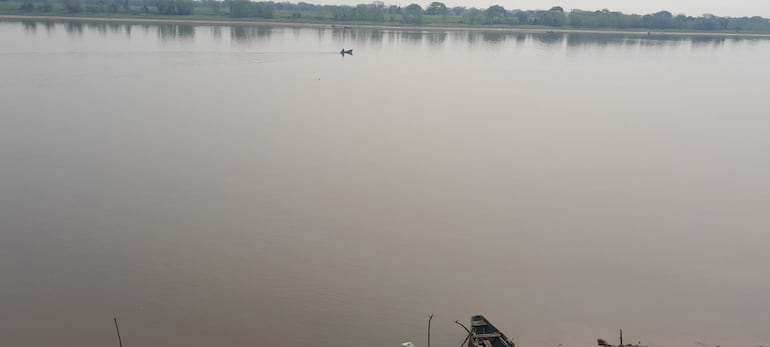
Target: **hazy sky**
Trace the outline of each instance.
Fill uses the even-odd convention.
[[[486,0],[448,0],[443,2],[449,6],[463,6],[484,8],[497,3],[509,9],[546,9],[558,5],[568,10],[575,8],[590,10],[602,9],[606,8],[631,13],[645,14],[665,9],[677,14],[681,13],[696,16],[706,13],[725,16],[753,16],[758,15],[770,18],[770,0],[623,0]],[[342,3],[353,4],[370,2],[366,0],[304,0],[311,3],[338,4]],[[424,6],[433,0],[385,0],[385,4],[407,5],[414,2]]]

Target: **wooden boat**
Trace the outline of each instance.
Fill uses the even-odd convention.
[[[474,315],[471,319],[471,327],[467,347],[514,347],[514,342],[510,339],[493,325],[482,315]]]

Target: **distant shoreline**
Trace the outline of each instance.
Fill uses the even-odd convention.
[[[123,23],[182,24],[209,25],[234,25],[263,26],[268,25],[277,26],[296,27],[352,29],[404,30],[421,31],[468,31],[491,32],[532,33],[579,33],[600,34],[633,35],[645,36],[652,35],[683,36],[739,37],[770,38],[770,34],[750,33],[722,32],[717,31],[711,32],[632,30],[614,30],[541,27],[543,28],[519,27],[461,26],[397,25],[375,24],[329,23],[294,22],[263,20],[229,20],[207,19],[146,18],[140,18],[128,16],[102,17],[55,15],[14,15],[0,14],[0,20],[78,21],[85,22],[104,22]]]

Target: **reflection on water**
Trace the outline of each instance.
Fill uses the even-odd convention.
[[[47,32],[51,33],[55,31],[56,27],[56,24],[52,21],[44,21],[43,24],[46,28]]]
[[[305,30],[302,29],[304,28],[298,27],[293,27],[289,29],[291,32],[294,38],[300,38],[304,33],[305,35]]]
[[[111,32],[116,33],[120,33],[123,31],[124,25],[117,23],[109,23],[107,24],[111,31]]]
[[[770,41],[755,38],[629,34],[349,29],[328,26],[308,27],[0,21],[0,54],[4,68],[0,86],[0,342],[17,346],[107,346],[115,341],[112,318],[117,316],[133,346],[243,347],[277,343],[287,346],[392,346],[424,336],[427,315],[433,312],[433,344],[458,347],[466,335],[452,321],[482,312],[523,346],[585,346],[624,327],[650,346],[690,346],[696,341],[723,346],[756,346],[770,341],[769,252],[770,142],[766,100]],[[342,60],[338,53],[342,46],[357,53]]]
[[[550,33],[542,33],[538,34],[532,34],[532,38],[537,41],[544,44],[561,44],[565,39],[568,35],[564,34]]]
[[[722,46],[727,43],[727,39],[723,37],[711,37],[704,36],[700,37],[695,37],[690,40],[691,43],[696,46]],[[740,42],[743,40],[739,38],[739,39],[730,40],[733,42]]]
[[[272,27],[258,26],[231,26],[230,29],[230,35],[232,40],[236,42],[243,43],[251,43],[255,42],[262,41],[269,39],[273,33]]]
[[[499,32],[482,32],[481,36],[484,42],[488,44],[493,45],[505,42],[509,35],[513,35],[509,33]]]
[[[539,37],[539,35],[512,32],[496,31],[476,32],[473,31],[458,35],[457,39],[465,41],[470,45],[477,45],[482,44],[491,47],[502,44],[507,41],[517,44],[522,44],[528,39]]]
[[[327,30],[324,28],[323,28],[320,27],[315,30],[317,39],[319,40],[319,42],[324,40],[326,33],[327,35]]]
[[[369,30],[368,32],[367,30],[368,36],[364,40],[369,41],[375,43],[380,43],[383,39],[384,35],[382,30]]]
[[[659,41],[652,40],[635,37],[630,38],[625,36],[605,35],[577,34],[564,34],[568,46],[582,46],[589,47],[593,46],[600,47],[610,45],[632,45],[639,44],[656,45],[660,43]]]
[[[421,44],[425,36],[423,32],[404,31],[402,32],[397,32],[396,34],[398,42],[413,45],[417,45]]]
[[[448,43],[453,46],[459,45],[470,47],[481,45],[491,48],[505,44],[526,45],[531,42],[556,48],[567,47],[648,46],[689,45],[696,47],[722,46],[729,43],[750,43],[763,42],[765,38],[740,36],[733,37],[700,35],[690,36],[666,35],[656,34],[650,35],[644,34],[565,33],[555,32],[527,33],[504,31],[424,31],[333,28],[324,27],[310,28],[293,27],[277,29],[273,27],[261,25],[254,26],[240,25],[230,27],[214,25],[209,27],[207,39],[220,40],[225,30],[229,31],[229,35],[233,42],[242,43],[251,43],[268,40],[277,33],[284,34],[288,32],[295,38],[301,38],[309,32],[313,32],[319,41],[324,41],[329,33],[333,40],[344,42],[364,42],[377,45],[383,44],[383,39],[387,38],[389,44],[407,44],[417,46],[425,44],[429,47],[438,48]],[[66,21],[63,25],[67,33],[74,36],[81,36],[85,30],[101,35],[112,34],[124,34],[130,37],[132,28],[139,27],[146,33],[155,32],[162,41],[189,40],[194,38],[196,30],[194,25],[180,24],[165,24],[161,25]],[[54,33],[58,25],[52,21],[41,22],[25,20],[20,22],[26,32],[35,33],[39,24],[44,25],[47,32]]]
[[[210,29],[210,34],[212,38],[213,39],[217,40],[221,40],[222,36],[222,31],[223,27],[221,26],[211,26]]]
[[[104,22],[89,22],[87,23],[86,24],[87,28],[98,33],[103,35],[107,33],[108,28],[108,24]]]
[[[22,25],[23,25],[25,30],[27,31],[34,32],[37,30],[37,22],[35,21],[30,21],[24,20],[26,21],[22,21]]]
[[[82,35],[83,31],[83,23],[74,21],[70,21],[65,23],[65,27],[68,34],[73,35],[78,35],[76,36]]]
[[[425,35],[426,39],[428,43],[429,44],[433,46],[438,46],[442,45],[446,41],[448,34],[445,32],[438,31],[436,32],[426,32]]]
[[[357,30],[346,29],[337,27],[332,29],[331,32],[333,38],[338,41],[365,41],[375,43],[381,42],[385,34],[382,30],[365,29]],[[324,28],[319,30],[325,30]]]
[[[165,41],[178,39],[181,40],[188,40],[193,38],[195,33],[195,26],[191,25],[181,24],[163,24],[161,25],[157,25],[157,33],[159,38]]]

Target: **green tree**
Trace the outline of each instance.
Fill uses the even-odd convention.
[[[365,21],[369,21],[382,22],[385,20],[383,8],[375,5],[358,4],[354,10],[353,16],[356,20]]]
[[[192,14],[193,5],[192,0],[158,0],[156,5],[158,10],[158,13],[166,15],[188,15]]]
[[[248,0],[227,0],[226,4],[228,7],[231,17],[239,18],[250,17],[273,18],[273,10],[272,3],[256,2],[252,2]]]
[[[467,10],[466,8],[461,6],[456,6],[458,7],[453,7],[450,11],[450,13],[456,16],[463,16]]]
[[[502,24],[506,23],[508,15],[507,9],[506,11],[504,7],[497,5],[491,6],[484,12],[486,20],[485,24]]]
[[[53,10],[53,5],[47,1],[44,1],[38,5],[37,9],[42,12],[52,12]]]
[[[22,3],[19,8],[20,11],[33,11],[35,7],[33,3],[29,1],[26,1]]]
[[[353,9],[347,6],[333,6],[333,12],[332,10],[333,17],[335,21],[348,21],[353,20]]]
[[[667,11],[661,11],[651,15],[647,15],[643,16],[643,23],[647,28],[658,29],[676,28],[676,21],[671,13]]]
[[[525,11],[519,11],[517,12],[512,16],[516,18],[516,22],[520,24],[529,24],[530,22],[530,16],[529,12]]]
[[[548,11],[542,14],[542,24],[550,26],[554,26],[558,27],[562,26],[567,22],[567,18],[562,8],[557,6],[552,8]]]
[[[402,22],[409,24],[422,24],[424,16],[422,7],[416,4],[410,4],[402,10]]]
[[[463,24],[475,25],[479,25],[484,23],[485,19],[484,12],[480,10],[475,8],[471,8],[471,9],[464,12],[462,19]]]
[[[438,2],[432,2],[425,10],[425,14],[430,15],[439,15],[446,16],[449,12],[447,7],[444,3]]]
[[[81,12],[81,8],[80,1],[78,0],[63,0],[63,5],[65,10],[70,13],[77,13]]]

